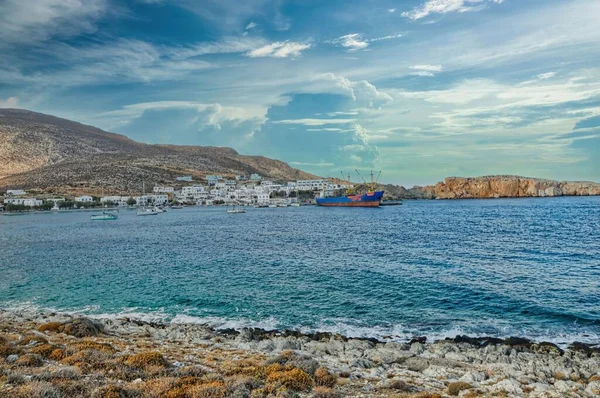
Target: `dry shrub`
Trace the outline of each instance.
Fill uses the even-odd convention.
[[[228,392],[223,382],[216,381],[210,383],[193,386],[188,389],[188,393],[189,397],[194,398],[225,398]]]
[[[47,359],[55,361],[59,361],[63,359],[67,356],[65,350],[64,350],[60,348],[56,348],[48,355]]]
[[[104,327],[101,323],[93,321],[89,319],[85,318],[79,318],[66,323],[63,325],[62,330],[66,334],[81,338],[82,337],[96,336],[102,332]]]
[[[34,381],[20,386],[11,392],[11,396],[15,398],[62,398],[59,390],[49,382],[39,381]]]
[[[127,398],[128,396],[127,391],[122,388],[118,386],[112,385],[108,385],[101,387],[92,393],[92,397],[97,398]]]
[[[74,344],[72,346],[79,350],[94,349],[92,350],[100,351],[113,354],[117,352],[115,348],[109,344],[105,343],[100,343],[93,341],[89,340],[85,340]]]
[[[326,368],[321,367],[316,370],[314,378],[316,386],[319,386],[333,388],[337,382],[337,377],[335,374],[331,374]]]
[[[58,390],[62,397],[69,398],[88,398],[90,395],[90,386],[89,382],[64,379],[56,379],[51,382]]]
[[[52,372],[45,372],[39,375],[35,376],[35,379],[42,381],[51,381],[59,379],[62,380],[77,380],[80,378],[80,374],[75,368],[71,367],[61,368],[56,370]]]
[[[275,371],[267,375],[267,384],[275,385],[280,387],[284,387],[287,389],[295,391],[308,391],[314,384],[313,380],[309,374],[300,369],[295,368],[291,370]]]
[[[259,368],[258,364],[254,361],[248,360],[242,360],[238,361],[226,361],[222,363],[219,367],[220,370],[224,375],[229,376],[238,374],[247,375],[255,374]]]
[[[39,336],[33,335],[26,335],[28,336],[23,336],[23,338],[16,344],[20,345],[25,346],[35,342],[37,344],[46,344],[49,342],[44,338]]]
[[[10,355],[16,354],[20,354],[22,350],[16,347],[5,345],[0,345],[0,357],[6,357]]]
[[[108,373],[107,372],[106,376],[116,380],[132,381],[138,379],[143,379],[147,377],[144,371],[140,369],[131,367],[121,363],[109,362],[105,363],[105,367]]]
[[[312,389],[312,397],[315,398],[334,398],[338,397],[338,395],[332,388],[328,387],[320,386],[318,386]]]
[[[42,357],[36,354],[27,354],[20,356],[15,363],[17,366],[26,367],[39,367],[43,365],[43,362]]]
[[[147,380],[144,384],[140,383],[138,387],[144,398],[161,398],[166,397],[168,392],[175,387],[175,378],[165,377],[167,378],[158,378]]]
[[[394,379],[389,382],[386,387],[390,389],[396,390],[399,391],[408,391],[410,388],[404,380],[398,379]]]
[[[88,350],[79,351],[62,359],[61,363],[65,365],[76,366],[86,373],[93,370],[106,370],[107,363],[112,357],[110,354],[95,350],[88,349]]]
[[[31,351],[32,353],[37,354],[45,358],[48,358],[54,350],[59,348],[60,347],[50,344],[44,344],[34,347]]]
[[[38,331],[43,332],[49,331],[52,332],[58,332],[60,331],[62,327],[62,323],[60,322],[50,322],[43,324],[38,327]]]
[[[156,352],[146,352],[129,356],[125,359],[124,363],[130,366],[140,368],[146,368],[150,366],[158,366],[163,368],[168,366],[168,362],[160,353]]]
[[[449,384],[447,388],[448,390],[448,394],[452,396],[458,396],[460,392],[464,390],[471,389],[472,385],[468,383],[458,381],[460,382],[453,382]]]
[[[588,380],[588,382],[596,381],[600,381],[600,375],[592,375]]]

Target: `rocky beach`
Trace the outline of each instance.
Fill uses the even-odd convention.
[[[324,397],[595,397],[600,395],[600,347],[576,343],[566,347],[514,337],[505,339],[458,337],[434,342],[417,337],[409,341],[380,341],[373,339],[349,339],[344,336],[326,333],[303,334],[291,331],[268,331],[260,329],[218,330],[196,324],[150,323],[128,318],[90,319],[68,314],[46,313],[30,310],[0,310],[0,397]]]

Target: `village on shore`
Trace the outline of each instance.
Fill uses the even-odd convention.
[[[354,187],[350,184],[336,183],[326,179],[302,180],[283,182],[269,180],[258,174],[251,174],[250,176],[240,175],[230,179],[219,175],[207,175],[204,180],[195,182],[192,176],[181,176],[176,178],[176,183],[171,185],[156,185],[151,188],[151,193],[146,194],[144,188],[139,196],[125,195],[100,195],[85,194],[71,197],[56,197],[48,193],[39,193],[35,190],[8,189],[0,199],[0,211],[10,211],[51,210],[114,207],[132,207],[186,205],[211,206],[218,205],[255,206],[264,207],[289,205],[293,203],[302,204],[313,204],[315,195],[322,194],[329,196]]]

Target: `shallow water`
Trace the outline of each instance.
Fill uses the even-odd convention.
[[[405,338],[421,334],[436,338],[459,334],[504,336],[515,335],[563,343],[573,341],[600,342],[600,197],[568,198],[436,201],[407,201],[401,206],[367,209],[322,208],[248,209],[246,214],[227,215],[224,208],[191,208],[173,211],[153,217],[136,217],[133,211],[121,211],[118,221],[90,222],[90,212],[65,212],[0,217],[0,307],[26,306],[107,316],[124,313],[145,319],[208,323],[218,327],[251,326],[336,331],[352,336]]]

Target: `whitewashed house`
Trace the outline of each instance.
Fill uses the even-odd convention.
[[[22,190],[7,190],[6,192],[6,196],[21,196],[26,194],[26,191]]]
[[[93,197],[88,195],[85,195],[77,197],[75,199],[76,202],[91,202],[93,201]]]
[[[161,186],[156,186],[153,188],[153,192],[156,193],[165,193],[170,194],[174,193],[174,189],[173,187]]]

